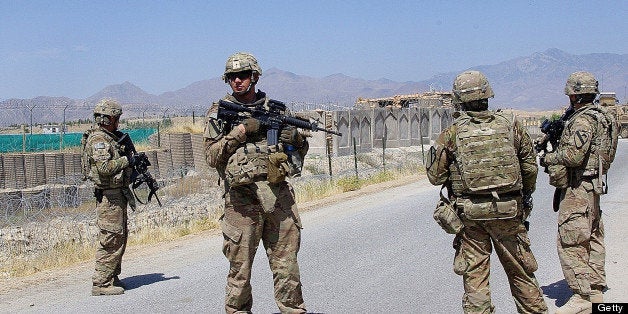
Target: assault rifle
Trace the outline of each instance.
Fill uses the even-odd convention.
[[[540,127],[541,131],[544,135],[541,139],[535,142],[535,149],[537,153],[541,153],[543,157],[547,153],[555,151],[558,146],[562,132],[563,132],[566,121],[568,120],[575,111],[571,105],[559,119],[553,120],[545,119],[542,123]],[[548,143],[551,144],[551,151],[548,148]]]
[[[343,135],[339,132],[319,127],[316,122],[310,122],[304,119],[282,114],[286,110],[286,106],[283,102],[271,99],[268,103],[269,111],[260,106],[254,107],[248,107],[224,100],[220,100],[217,117],[221,120],[229,123],[231,127],[234,127],[250,116],[242,113],[248,113],[253,118],[259,120],[261,125],[266,127],[267,131],[267,139],[268,145],[276,145],[279,141],[279,136],[281,129],[288,125],[306,130],[317,131],[321,131],[339,136]]]
[[[133,143],[132,142],[128,133],[118,132],[120,136],[117,142],[124,146],[125,153],[127,156],[131,156],[135,159],[134,170],[132,174],[132,193],[140,204],[148,204],[154,195],[160,207],[163,206],[162,205],[156,193],[159,188],[159,185],[148,170],[148,168],[151,164],[148,158],[144,152],[137,152]],[[135,192],[135,189],[141,185],[145,182],[150,191],[146,202],[141,201]]]

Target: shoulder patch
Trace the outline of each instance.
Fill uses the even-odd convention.
[[[577,130],[574,134],[574,142],[575,146],[579,149],[583,147],[589,140],[589,134],[586,132],[582,130]]]
[[[106,148],[106,144],[103,142],[98,142],[93,144],[93,149],[95,150],[104,149]]]

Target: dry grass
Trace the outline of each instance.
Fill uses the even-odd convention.
[[[183,176],[185,177],[176,180],[162,189],[160,189],[161,193],[159,194],[164,193],[173,198],[181,198],[191,194],[205,193],[209,191],[210,182],[208,177],[200,176]]]
[[[211,230],[219,228],[218,219],[216,218],[203,218],[203,219],[192,221],[179,226],[170,228],[166,227],[160,227],[152,229],[144,229],[134,234],[129,237],[129,246],[138,245],[148,245],[177,239],[187,235],[200,233],[204,231]]]
[[[166,133],[186,133],[199,134],[203,133],[204,129],[204,123],[201,121],[204,119],[196,117],[194,123],[191,117],[178,117],[176,118],[172,118],[172,124],[168,127],[163,129],[161,132]]]
[[[83,262],[94,260],[96,248],[96,243],[92,242],[83,243],[79,242],[65,242],[45,251],[32,256],[26,257],[22,254],[14,254],[7,262],[0,265],[0,277],[24,277],[45,270],[64,267]],[[198,234],[205,231],[219,228],[218,219],[218,215],[214,214],[212,217],[195,220],[179,226],[170,228],[166,227],[161,227],[154,229],[143,229],[133,233],[129,237],[127,246],[146,245],[157,244],[157,243],[174,240],[190,234]]]
[[[311,181],[300,185],[295,188],[297,203],[307,202],[346,192],[358,190],[365,186],[394,180],[400,178],[414,175],[426,172],[421,165],[413,163],[407,163],[404,167],[393,169],[379,171],[365,178],[357,178],[354,176],[345,176],[333,181]]]
[[[55,246],[49,250],[40,253],[34,256],[24,257],[24,255],[14,255],[4,264],[0,265],[0,273],[7,277],[24,277],[38,272],[44,270],[65,267],[89,260],[93,260],[95,255],[95,243],[66,242]]]

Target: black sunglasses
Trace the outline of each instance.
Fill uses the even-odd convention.
[[[226,76],[229,81],[235,80],[233,79],[237,78],[243,80],[247,78],[250,78],[252,74],[252,71],[243,71],[241,72],[230,73]]]

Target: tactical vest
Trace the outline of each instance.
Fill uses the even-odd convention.
[[[238,147],[235,153],[229,157],[225,170],[225,181],[232,187],[248,184],[260,181],[267,181],[269,156],[272,151],[264,140],[259,142],[242,144],[240,147]]]
[[[268,181],[269,155],[276,152],[285,152],[282,143],[275,145],[269,146],[267,141],[266,126],[262,125],[257,133],[247,135],[247,142],[240,144],[233,155],[231,155],[227,161],[224,172],[224,181],[231,187],[249,184],[261,181]],[[277,166],[285,170],[285,175],[290,177],[300,174],[300,166],[295,165],[295,159],[301,158],[301,156],[293,156]],[[223,134],[227,134],[231,131],[232,125],[227,124],[222,130]],[[266,99],[263,105],[265,110],[269,110]],[[298,151],[293,153],[298,155]],[[223,172],[219,169],[219,173]],[[298,159],[297,162],[302,162]]]
[[[589,152],[586,157],[584,165],[584,169],[581,169],[583,176],[587,176],[602,175],[606,174],[611,164],[614,160],[617,147],[618,137],[618,126],[615,117],[605,109],[598,106],[586,106],[580,111],[576,112],[566,127],[568,127],[581,115],[585,115],[593,119],[595,128],[591,140]]]
[[[455,160],[452,164],[451,173],[452,187],[456,195],[491,195],[495,198],[499,198],[498,194],[522,190],[522,180],[520,166],[514,144],[514,117],[510,119],[499,112],[494,112],[488,117],[474,117],[463,111],[460,116],[454,122],[456,132],[454,156]]]
[[[107,189],[118,188],[128,186],[131,182],[132,167],[128,167],[110,176],[101,175],[98,171],[96,163],[93,157],[93,147],[87,147],[94,144],[90,142],[91,137],[98,136],[95,134],[99,132],[103,133],[103,137],[107,139],[108,144],[112,146],[112,155],[110,160],[116,160],[122,157],[124,153],[120,144],[109,134],[97,128],[93,128],[85,132],[81,140],[83,150],[81,158],[81,166],[83,177],[92,181],[98,188]]]

